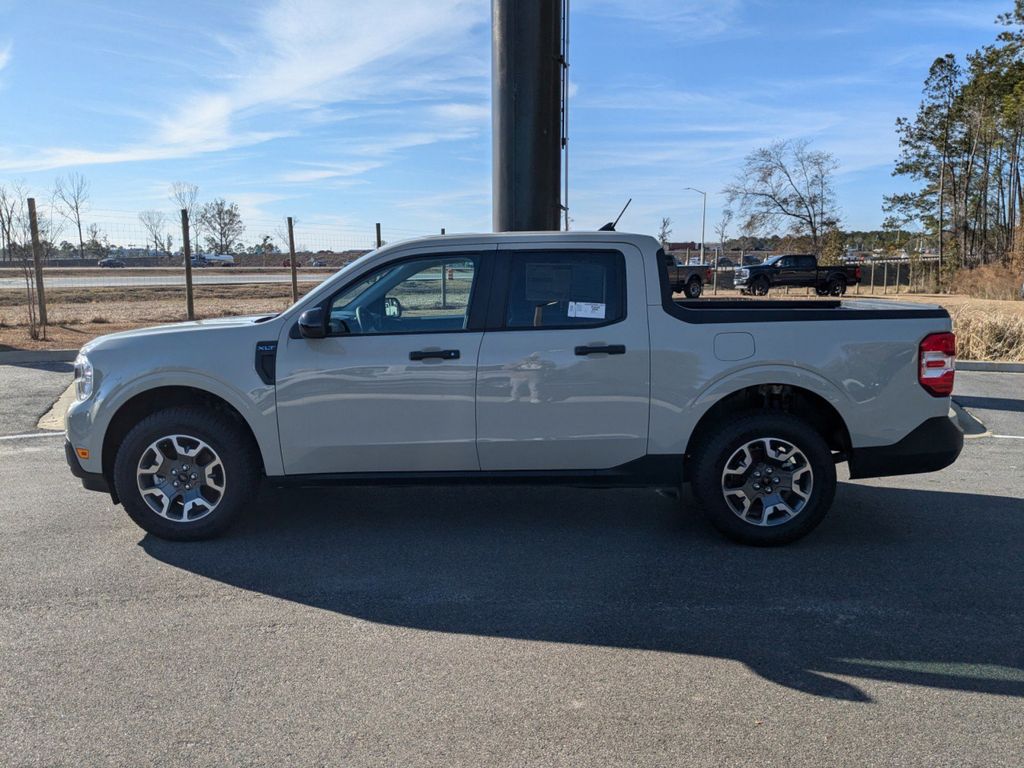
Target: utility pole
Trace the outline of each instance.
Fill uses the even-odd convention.
[[[287,224],[290,259],[290,264],[292,291],[292,297],[293,303],[297,301],[298,297],[296,256],[293,229],[293,219],[290,215],[287,219]]]
[[[45,337],[47,322],[46,306],[41,259],[41,246],[39,237],[35,198],[27,198],[29,215],[36,288],[40,324],[43,329],[43,339]]]
[[[492,217],[494,231],[556,231],[560,229],[561,209],[560,169],[561,149],[561,86],[563,71],[561,43],[562,0],[492,0]]]
[[[187,315],[188,320],[195,320],[191,257],[192,259],[189,231],[188,209],[182,208],[181,213],[182,236],[186,284],[186,293]]]
[[[701,242],[700,245],[700,259],[702,264],[705,263],[705,245],[706,209],[706,192],[697,189],[692,187],[686,187],[684,189],[696,192],[702,195],[703,199],[702,214]]]

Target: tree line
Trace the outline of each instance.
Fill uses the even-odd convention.
[[[935,234],[940,254],[950,265],[960,267],[997,262],[1024,269],[1024,191],[1021,184],[1021,155],[1024,148],[1024,0],[1015,0],[1014,8],[996,19],[1004,28],[994,42],[968,55],[963,63],[950,53],[934,60],[923,87],[923,98],[915,116],[896,121],[901,151],[893,174],[921,183],[917,191],[885,197],[885,206],[893,226],[918,225]]]
[[[91,198],[89,181],[82,175],[74,172],[56,179],[48,198],[37,203],[37,225],[44,258],[74,258],[95,260],[109,255],[112,245],[98,224],[87,221]],[[177,207],[175,214],[182,209],[188,212],[192,248],[197,252],[202,251],[201,243],[209,251],[225,254],[245,251],[255,253],[277,253],[279,249],[268,235],[262,236],[260,242],[246,249],[242,241],[245,228],[238,204],[221,198],[200,204],[198,186],[187,182],[174,182],[168,190],[168,199]],[[24,182],[16,181],[8,184],[0,183],[0,260],[10,263],[31,258],[31,236],[27,200],[32,194]],[[146,237],[145,248],[170,257],[176,242],[181,242],[179,217],[152,208],[138,214],[138,221]],[[71,228],[72,241],[62,238],[67,226]]]

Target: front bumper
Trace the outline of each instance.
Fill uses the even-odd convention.
[[[72,474],[81,480],[83,487],[88,490],[109,493],[112,497],[116,497],[104,474],[87,472],[83,469],[76,455],[71,442],[66,439],[64,445],[66,460]]]
[[[922,473],[940,470],[952,464],[960,454],[964,441],[964,435],[954,413],[950,411],[949,415],[929,418],[900,441],[892,445],[852,449],[848,462],[851,479]]]

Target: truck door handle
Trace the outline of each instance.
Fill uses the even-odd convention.
[[[580,356],[584,356],[592,354],[602,354],[616,355],[625,354],[626,350],[625,345],[619,344],[613,345],[589,346],[575,346],[575,355]]]
[[[413,361],[419,361],[433,358],[447,360],[460,359],[460,351],[456,349],[450,349],[448,350],[427,350],[413,351],[409,353],[409,359]]]

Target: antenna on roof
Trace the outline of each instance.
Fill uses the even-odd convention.
[[[609,222],[600,227],[599,231],[614,231],[619,221],[631,202],[632,198],[629,198],[617,217],[613,222]]]

